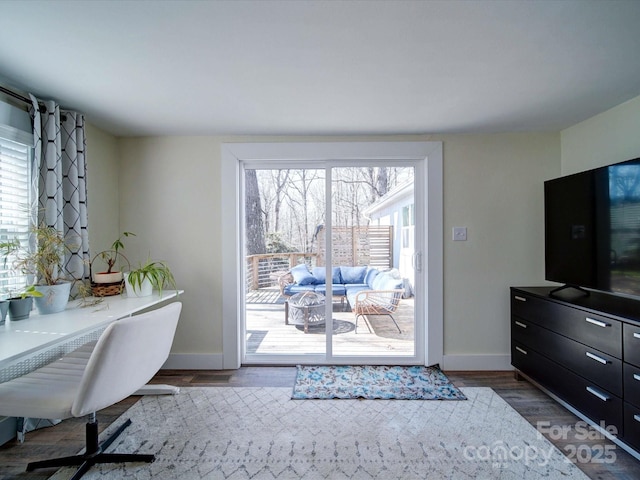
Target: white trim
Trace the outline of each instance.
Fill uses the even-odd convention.
[[[220,202],[222,206],[220,230],[222,234],[222,265],[223,269],[222,296],[223,331],[223,369],[239,369],[241,362],[240,335],[240,323],[238,319],[242,312],[242,306],[237,292],[241,291],[241,282],[237,266],[240,265],[240,227],[238,222],[240,209],[238,187],[240,166],[237,147],[243,144],[223,144],[221,150],[221,170],[222,182]]]
[[[220,370],[224,369],[223,354],[170,354],[169,357],[162,367],[162,369],[187,370]]]
[[[322,162],[339,160],[345,162],[361,160],[376,161],[401,160],[426,161],[424,172],[427,189],[427,198],[415,200],[426,204],[429,223],[425,236],[427,249],[426,258],[422,264],[427,267],[425,291],[426,323],[424,334],[421,339],[427,354],[417,355],[427,364],[442,363],[443,346],[443,170],[442,142],[324,142],[320,143],[226,143],[221,146],[222,174],[221,202],[224,206],[221,217],[222,243],[222,264],[225,281],[222,285],[223,341],[223,368],[239,368],[241,361],[241,334],[238,319],[244,313],[238,293],[242,288],[237,267],[240,263],[241,228],[238,221],[240,200],[238,189],[240,162],[282,161],[315,160]],[[416,192],[417,197],[424,192]]]
[[[443,361],[440,365],[443,371],[510,371],[515,369],[511,364],[511,357],[509,354],[505,355],[444,355]]]
[[[444,273],[443,180],[443,148],[441,142],[429,142],[430,149],[425,155],[427,162],[424,172],[427,197],[424,202],[420,197],[424,192],[416,192],[417,196],[415,200],[427,205],[426,221],[426,239],[424,243],[426,250],[426,259],[422,263],[427,269],[427,274],[422,277],[426,280],[425,290],[427,294],[426,300],[425,342],[426,352],[425,365],[442,364],[444,352],[444,321],[443,306],[444,300],[443,283]]]

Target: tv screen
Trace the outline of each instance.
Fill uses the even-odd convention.
[[[561,283],[569,286],[580,287],[640,297],[640,158],[547,181],[544,185],[545,205],[545,275],[547,280]]]

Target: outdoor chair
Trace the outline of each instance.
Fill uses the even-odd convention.
[[[154,455],[135,454],[103,453],[106,449],[132,421],[127,421],[102,443],[98,442],[98,424],[95,413],[132,395],[152,378],[168,358],[182,306],[181,302],[174,302],[162,308],[116,321],[108,325],[97,341],[86,345],[39,369],[25,375],[0,384],[0,416],[62,419],[88,415],[86,426],[86,448],[83,454],[29,463],[26,471],[42,468],[69,466],[80,466],[71,480],[77,480],[96,463],[151,462],[155,459]]]
[[[393,315],[396,311],[400,303],[404,290],[402,289],[395,289],[391,290],[364,290],[356,293],[355,297],[355,301],[352,306],[352,310],[355,315],[355,333],[357,333],[358,320],[360,316],[375,315],[384,315],[389,316],[400,333],[402,332]]]

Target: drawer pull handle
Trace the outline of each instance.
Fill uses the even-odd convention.
[[[527,351],[517,346],[514,348],[521,353],[525,355],[529,354],[527,352]]]
[[[601,393],[595,389],[591,387],[587,386],[586,389],[587,391],[601,400],[606,402],[611,398],[607,396],[606,395]]]
[[[640,422],[640,415],[637,415],[637,414],[633,416],[634,420]]]
[[[634,338],[636,338],[640,339],[640,332],[634,332],[633,335]]]
[[[609,327],[612,325],[611,324],[598,320],[591,318],[587,317],[585,318],[586,322],[587,322],[592,324],[603,328]]]
[[[600,363],[605,365],[609,363],[607,360],[599,356],[587,351],[586,354],[586,356]]]
[[[527,327],[527,325],[521,322],[517,321],[515,321],[515,324],[520,327],[526,329]]]
[[[528,300],[525,297],[517,296],[518,295],[514,296],[514,299],[520,301],[525,302]]]
[[[636,374],[633,374],[633,376],[634,380],[639,381],[640,381],[640,375]]]

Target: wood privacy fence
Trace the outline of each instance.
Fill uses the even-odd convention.
[[[393,262],[393,226],[365,226],[363,227],[332,227],[332,264],[337,265],[347,265],[351,266],[366,265],[383,269],[394,267]],[[325,232],[322,228],[317,234],[317,252],[306,253],[302,252],[263,254],[246,256],[247,270],[246,285],[247,291],[277,285],[278,277],[299,263],[306,263],[309,267],[324,266],[326,254]]]
[[[393,226],[362,226],[358,227],[332,227],[332,265],[349,265],[354,266],[365,265],[383,269],[393,267]],[[318,233],[318,265],[325,265],[326,247],[324,229]]]

